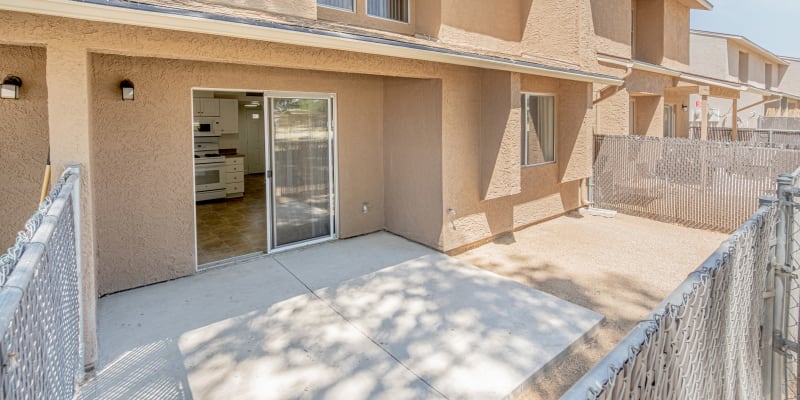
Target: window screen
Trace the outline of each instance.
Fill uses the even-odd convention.
[[[537,95],[523,94],[523,102],[525,111],[523,122],[523,165],[534,165],[554,162],[555,120],[555,100],[554,96],[544,95]]]
[[[402,22],[409,22],[409,0],[367,0],[367,13],[371,16],[389,19]]]
[[[354,0],[317,0],[317,4],[323,6],[351,11],[354,11]]]

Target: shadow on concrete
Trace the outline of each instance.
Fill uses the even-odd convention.
[[[499,398],[524,389],[529,378],[598,323],[602,316],[520,284],[388,234],[379,234],[310,248],[104,298],[100,304],[100,334],[101,370],[96,379],[84,388],[84,399],[92,392],[99,398],[185,399],[382,398]]]

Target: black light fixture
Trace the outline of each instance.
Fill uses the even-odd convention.
[[[120,82],[120,86],[122,98],[123,102],[127,100],[133,101],[135,97],[134,94],[134,85],[132,81],[126,79]]]
[[[5,99],[19,99],[19,90],[22,85],[22,81],[19,77],[12,75],[7,75],[3,80],[2,85],[0,88],[0,98]]]
[[[687,112],[688,110],[688,106],[684,104],[682,104],[681,108],[683,112]]]

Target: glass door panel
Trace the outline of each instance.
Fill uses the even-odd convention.
[[[333,237],[333,189],[331,106],[331,98],[272,98],[270,102],[272,120],[271,143],[272,191],[272,247],[276,248],[310,240]]]

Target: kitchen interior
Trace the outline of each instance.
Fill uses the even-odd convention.
[[[198,266],[255,253],[261,253],[267,250],[267,221],[266,200],[264,98],[262,92],[241,92],[194,90],[193,95],[193,122]]]

